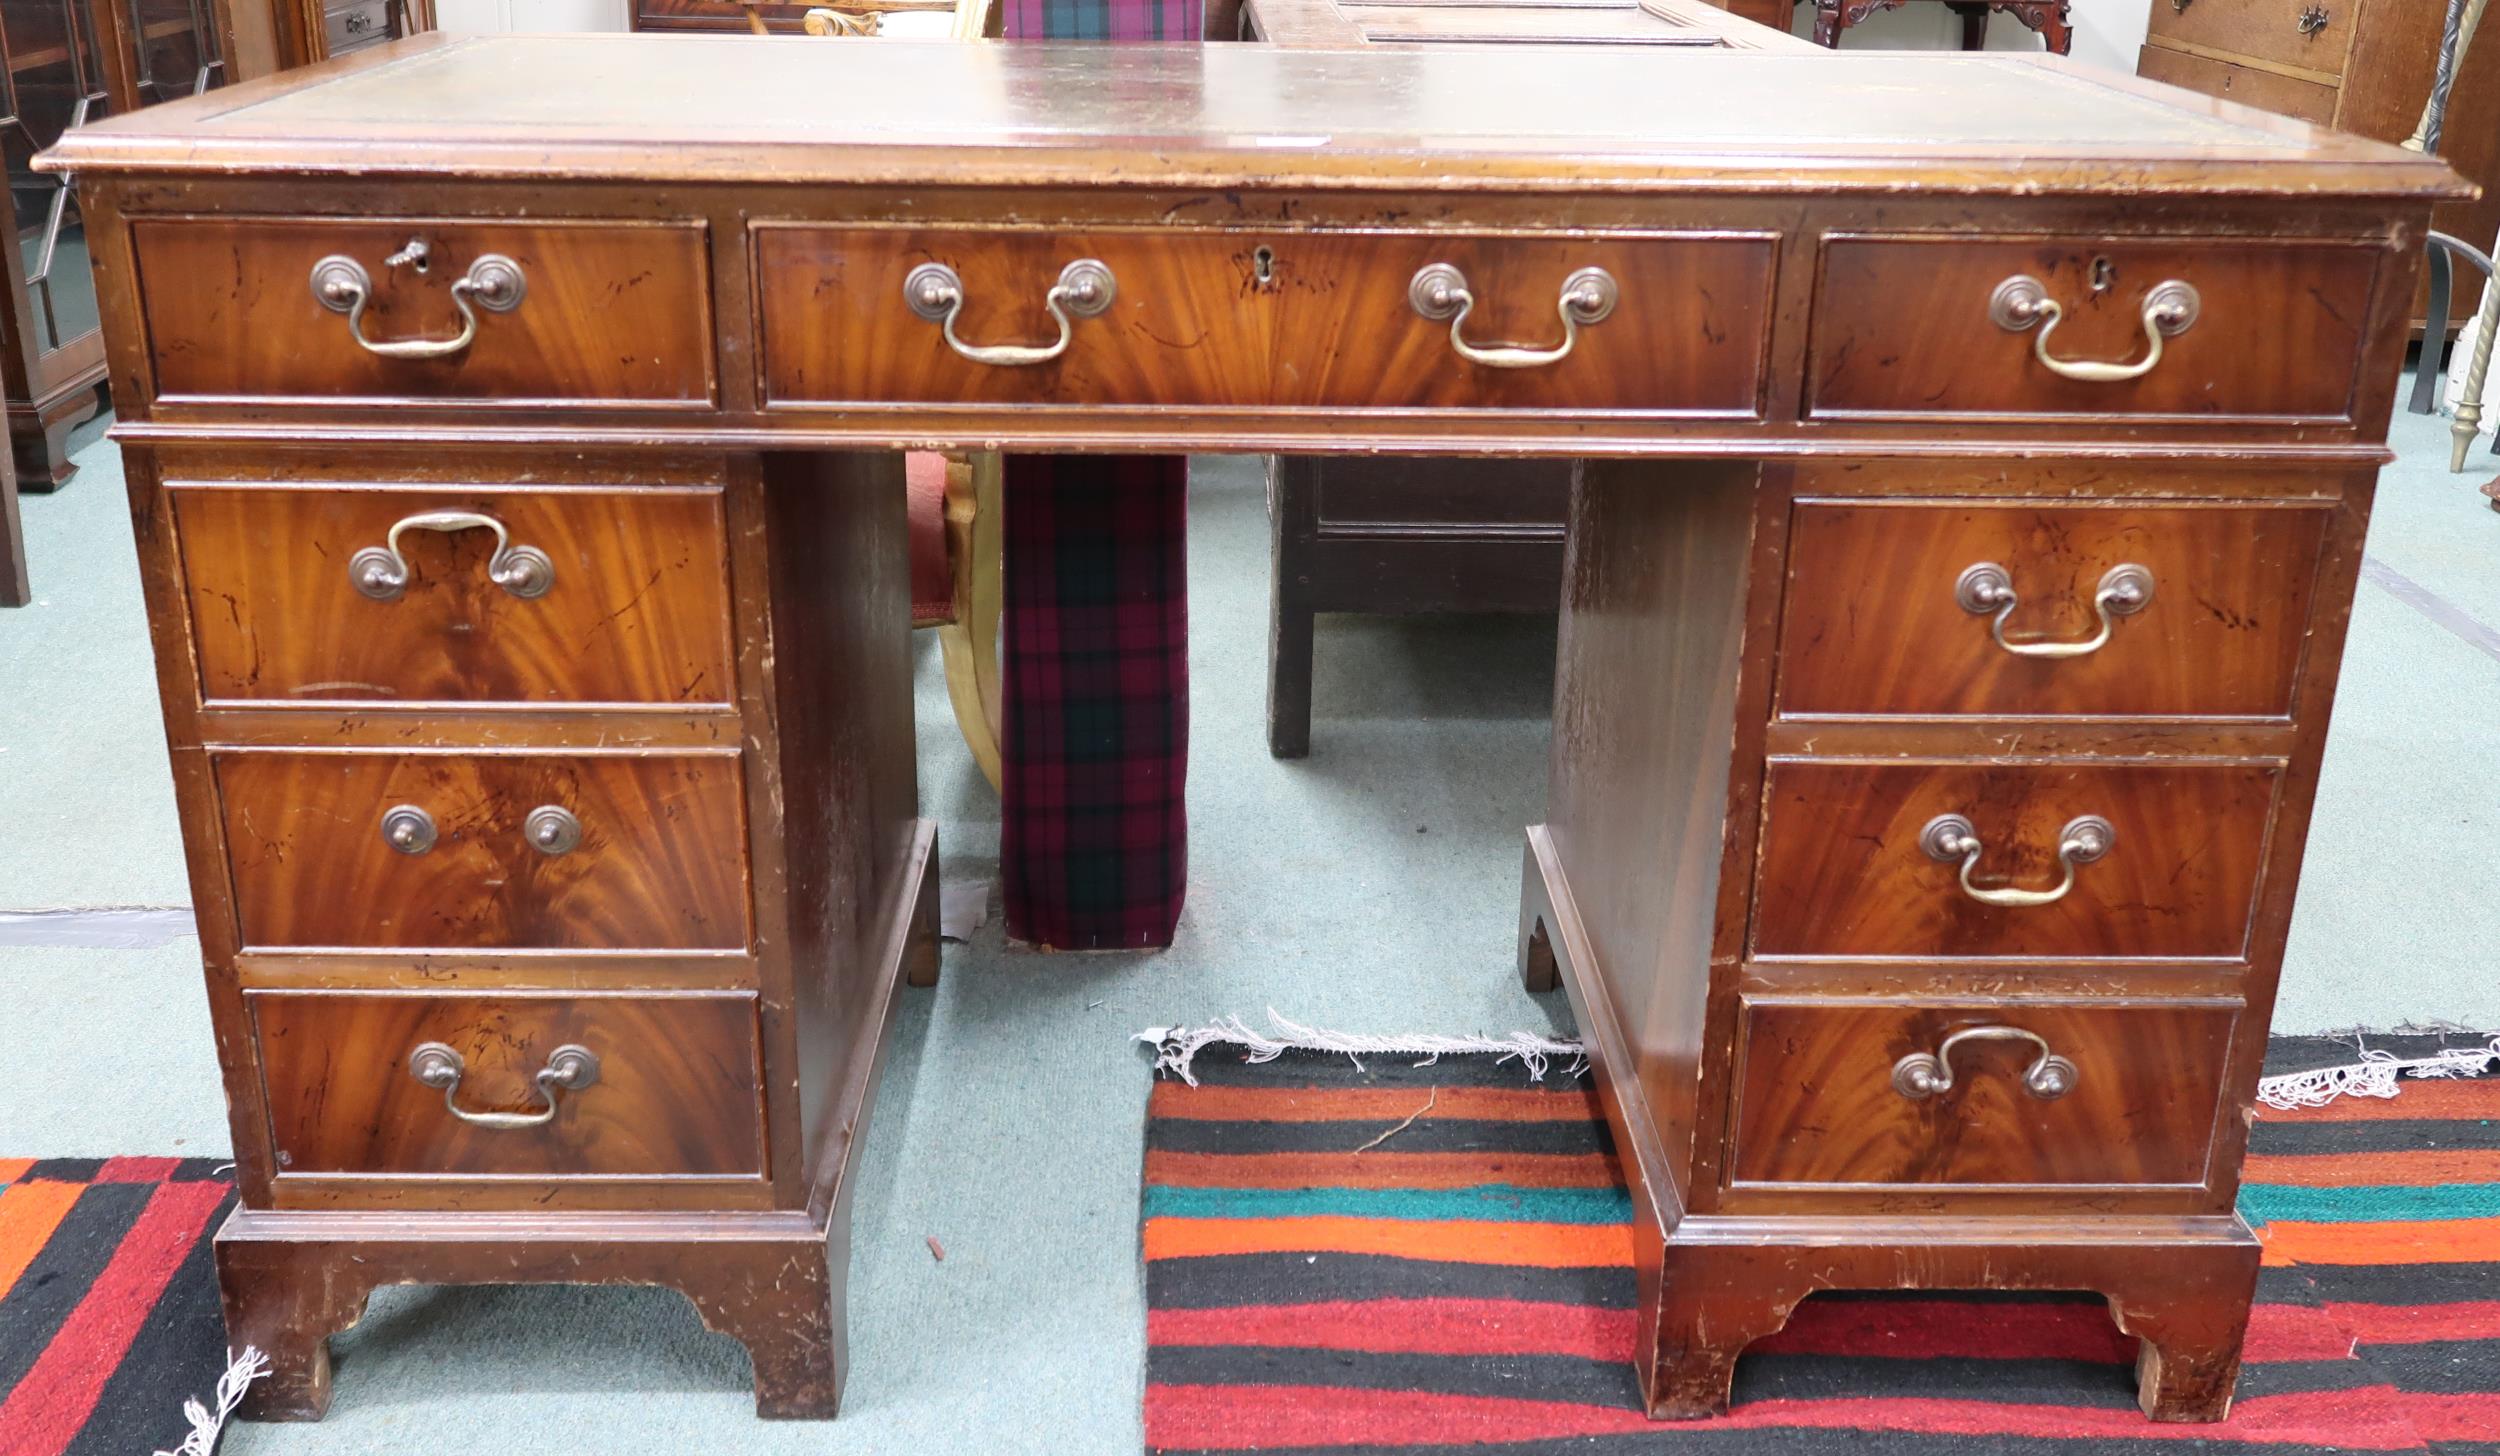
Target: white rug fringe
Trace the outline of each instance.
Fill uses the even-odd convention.
[[[213,1412],[196,1399],[185,1400],[183,1409],[191,1428],[184,1440],[171,1451],[157,1451],[153,1456],[211,1456],[223,1428],[253,1382],[269,1374],[269,1360],[256,1348],[248,1345],[238,1354],[229,1350],[230,1364],[214,1388],[215,1408]]]
[[[1531,1081],[1541,1081],[1551,1060],[1569,1058],[1564,1076],[1576,1076],[1587,1068],[1583,1044],[1517,1031],[1503,1037],[1454,1037],[1433,1035],[1371,1036],[1315,1029],[1297,1024],[1269,1008],[1267,1014],[1276,1034],[1263,1036],[1234,1015],[1200,1027],[1151,1027],[1137,1033],[1133,1039],[1156,1047],[1156,1070],[1172,1073],[1193,1087],[1198,1084],[1190,1068],[1197,1052],[1212,1044],[1246,1047],[1252,1063],[1265,1063],[1292,1049],[1345,1054],[1360,1070],[1362,1056],[1416,1056],[1418,1066],[1429,1065],[1446,1055],[1492,1054],[1501,1062],[1519,1060]]]
[[[2400,1060],[2387,1051],[2370,1049],[2355,1037],[2361,1060],[2356,1063],[2265,1078],[2258,1085],[2257,1098],[2266,1105],[2280,1110],[2324,1106],[2342,1096],[2388,1099],[2398,1096],[2400,1079],[2405,1073],[2417,1078],[2449,1078],[2479,1076],[2500,1067],[2500,1035],[2494,1035],[2487,1046],[2447,1049],[2426,1057]]]

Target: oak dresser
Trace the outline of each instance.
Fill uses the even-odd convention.
[[[930,845],[911,765],[901,447],[1551,456],[1574,466],[1548,821],[1529,830],[1521,960],[1531,985],[1568,988],[1635,1193],[1642,1384],[1658,1416],[1722,1409],[1736,1356],[1817,1288],[1949,1286],[2098,1289],[2143,1343],[2142,1402],[2157,1419],[2215,1419],[2229,1400],[2258,1252],[2232,1197],[2429,207],[2459,188],[2439,162],[2137,81],[2029,58],[1464,47],[1339,51],[427,37],[78,131],[46,160],[83,187],[243,1192],[217,1246],[232,1336],[272,1353],[260,1414],[317,1416],[327,1399],[324,1340],[386,1281],[642,1281],[676,1285],[752,1349],[766,1414],[830,1414],[840,1378],[846,1192],[897,982],[932,972]]]

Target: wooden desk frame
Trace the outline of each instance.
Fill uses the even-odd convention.
[[[681,146],[501,146],[446,123],[222,143],[213,105],[188,106],[84,132],[57,157],[86,187],[148,599],[236,1140],[243,1209],[218,1239],[231,1331],[274,1359],[258,1411],[312,1417],[327,1403],[326,1340],[383,1280],[623,1280],[674,1284],[755,1352],[760,1410],[830,1415],[842,1372],[840,1285],[852,1168],[898,979],[933,972],[931,831],[916,809],[903,626],[900,448],[1506,455],[1575,459],[1548,821],[1529,830],[1519,960],[1528,985],[1571,995],[1638,1208],[1640,1376],[1653,1415],[1723,1410],[1736,1355],[1815,1288],[2094,1288],[2145,1343],[2140,1395],[2155,1419],[2217,1419],[2229,1401],[2258,1253],[2233,1199],[2337,669],[2430,204],[2456,189],[2436,162],[2194,102],[2267,146],[2130,152],[1900,145],[1891,152],[1466,154],[1427,174],[1359,147],[1275,149],[1084,136],[923,149],[693,138]],[[986,287],[1004,197],[1018,225],[1324,266],[1330,239],[1588,247],[1620,235],[1767,238],[1773,259],[1753,383],[1735,408],[1494,407],[1502,382],[1453,405],[1256,399],[1284,374],[1145,370],[1113,397],[770,399],[764,236],[775,229],[920,229]],[[711,711],[206,702],[173,503],[188,481],[280,481],[342,452],[384,473],[520,468],[562,482],[623,462],[720,484],[728,512],[738,694]],[[628,721],[636,754],[739,745],[758,936],[742,955],[293,952],[246,942],[215,775],[219,755],[493,743],[493,753],[611,751]],[[388,213],[491,232],[553,217],[697,224],[709,280],[702,393],[661,409],[539,399],[480,409],[445,386],[324,399],[168,398],[157,340],[195,301],[146,276],[133,228],[281,217],[345,226],[376,211],[374,180],[341,175],[389,155]],[[2297,514],[2311,547],[2257,555],[2240,577],[2307,611],[2286,661],[2231,647],[2204,676],[2259,695],[2280,667],[2283,710],[2097,715],[2039,677],[2035,706],[1834,712],[1777,696],[1812,644],[1785,641],[1801,510],[1979,506],[2033,513],[2249,512],[2221,553]],[[313,1178],[280,1166],[250,1000],[281,991],[438,987],[441,981],[578,999],[621,986],[757,996],[763,1166],[730,1182]],[[1934,953],[1801,949],[1766,933],[1831,887],[1777,852],[1781,774],[1975,775],[2019,799],[2040,776],[2217,772],[2260,817],[2239,944],[2172,943],[2146,914],[2107,912],[2026,949],[2050,922],[1958,921]],[[1832,319],[1831,248],[1876,235],[1977,251],[1949,316],[1971,330],[2011,238],[2061,278],[2214,257],[2209,293],[2246,298],[2214,331],[2274,328],[2280,304],[2341,345],[2276,378],[2255,349],[2206,356],[2205,411],[2088,409],[2028,362],[2035,338],[1972,333],[2004,358],[1967,377],[1985,400],[1882,402],[1893,375],[1851,376],[1810,337]],[[1909,1165],[1897,1181],[1839,1176],[1746,1123],[1748,1016],[1801,1003],[1838,1018],[1908,1017],[1850,1052],[1882,1072],[1901,1048],[1989,1015],[2173,1028],[2095,1043],[2075,1106],[2120,1107],[2193,1032],[2211,1099],[2142,1104],[2166,1145],[2037,1142],[1988,1163]],[[980,53],[982,66],[1173,66],[1166,97],[1207,68],[1465,66],[1475,62],[1256,51],[1126,54],[1038,47]],[[1893,842],[1863,867],[1904,902],[1956,904],[1951,876]],[[1932,1113],[2026,1119],[1995,1061]],[[442,49],[422,39],[262,87],[261,101]],[[339,348],[339,320],[302,303],[254,315],[305,349]],[[2334,283],[2332,319],[2264,292],[2264,266]],[[1999,850],[1990,872],[2037,880],[2045,849]],[[894,49],[822,46],[818,64],[890,64]],[[1985,622],[1951,614],[1950,650],[1988,652]],[[1326,387],[1353,391],[1393,371],[1387,355]],[[2180,105],[2162,88],[2104,78],[2113,93]],[[2071,627],[2082,607],[2050,598],[2035,619]],[[2061,348],[2132,336],[2082,323]],[[2227,926],[2229,902],[2173,907]],[[1136,285],[1187,296],[1180,269]],[[1922,611],[1951,583],[1904,587]]]

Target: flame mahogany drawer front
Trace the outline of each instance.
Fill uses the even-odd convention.
[[[742,776],[737,754],[226,752],[213,754],[244,946],[256,947],[746,951],[749,941]]]
[[[1807,415],[1966,420],[2119,417],[2348,423],[2381,253],[2369,244],[2052,238],[1997,241],[1837,235],[1823,244],[1808,359]]]
[[[2244,955],[2281,769],[2270,765],[2156,763],[1925,764],[1784,760],[1769,765],[1753,933],[1757,956],[2239,959]]]
[[[543,1177],[758,1176],[764,1167],[756,1011],[750,994],[464,995],[256,991],[247,995],[280,1174],[515,1175]]]
[[[2123,1007],[2076,1004],[1886,1004],[1747,999],[1741,1012],[1738,1094],[1729,1176],[1734,1184],[2195,1186],[2203,1185],[2238,1006],[2212,1003]]]
[[[168,486],[179,537],[202,691],[207,702],[598,703],[725,707],[735,699],[721,492],[718,486],[543,489],[477,485],[410,486],[258,485],[172,482]]]
[[[767,224],[754,229],[766,401],[777,405],[873,402],[1446,408],[1697,413],[1750,418],[1759,413],[1776,239],[1748,234],[1533,237],[1451,234],[924,230]],[[1471,363],[1461,349],[1508,360]],[[1089,276],[1071,266],[1090,260],[1104,271]]]
[[[1818,500],[1796,506],[1790,542],[1777,701],[1782,716],[1855,715],[2289,718],[2307,633],[2311,596],[2331,502],[2273,505]]]
[[[316,403],[444,399],[479,404],[606,404],[708,408],[713,400],[714,340],[704,225],[482,221],[188,218],[131,224],[157,398],[167,402],[261,399]]]

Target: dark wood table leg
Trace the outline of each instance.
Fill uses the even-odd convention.
[[[1268,475],[1271,534],[1271,588],[1268,679],[1268,738],[1271,754],[1278,759],[1301,759],[1309,754],[1315,615],[1310,605],[1310,551],[1315,536],[1320,461],[1305,457],[1268,457]]]
[[[17,479],[14,468],[5,457],[0,457],[0,607],[23,606],[31,602],[31,582],[27,565]]]

